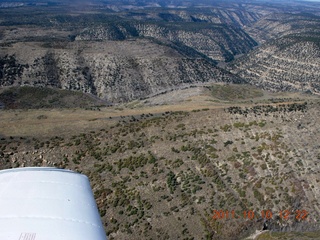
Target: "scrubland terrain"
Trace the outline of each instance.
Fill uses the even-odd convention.
[[[289,8],[283,3],[228,3],[219,2],[206,6],[194,3],[189,6],[181,2],[151,6],[145,2],[136,1],[129,6],[122,3],[92,4],[84,11],[81,6],[69,5],[62,9],[62,3],[52,6],[43,7],[30,4],[20,8],[6,6],[0,8],[0,86],[17,86],[21,85],[53,87],[90,93],[108,101],[116,103],[144,98],[163,92],[209,82],[248,83],[273,91],[306,91],[319,94],[319,82],[317,74],[319,66],[319,6],[315,3],[291,3]]]
[[[257,86],[267,89],[276,91],[280,89],[288,91],[299,91],[312,92],[319,94],[320,89],[319,78],[319,43],[317,38],[310,36],[303,36],[292,35],[272,41],[253,51],[248,55],[235,60],[229,67],[231,71],[246,79],[251,83]]]
[[[279,232],[305,231],[312,232],[318,229],[320,219],[319,158],[319,99],[312,96],[297,94],[278,95],[250,87],[242,86],[250,90],[244,91],[236,85],[215,85],[196,88],[197,94],[193,88],[180,91],[179,98],[175,98],[171,92],[146,100],[110,107],[97,107],[93,101],[91,107],[58,109],[31,107],[27,110],[20,109],[2,110],[0,117],[2,134],[0,144],[1,168],[32,166],[52,166],[70,169],[81,172],[89,176],[105,228],[110,239],[212,239],[235,239],[244,238],[264,228],[275,238]],[[235,211],[237,219],[229,218],[213,219],[213,210]],[[263,210],[272,210],[273,218],[266,220],[260,216]],[[243,218],[243,211],[255,211],[255,217],[251,220]],[[309,212],[305,219],[294,219],[298,210]],[[286,210],[291,211],[287,220],[279,219],[279,212]]]
[[[315,2],[281,1],[159,1],[134,0],[129,2],[111,0],[86,2],[64,1],[40,2],[29,0],[7,2],[0,0],[0,169],[31,166],[51,166],[70,169],[85,174],[89,177],[105,230],[110,239],[320,239],[320,153],[319,44],[320,4]]]
[[[41,43],[19,43],[1,49],[9,54],[3,59],[4,73],[3,79],[0,83],[5,86],[16,85],[26,85],[48,87],[56,87],[64,89],[75,90],[93,94],[111,102],[124,102],[169,90],[204,82],[245,82],[239,78],[217,67],[206,59],[194,57],[190,58],[169,47],[160,45],[149,40],[142,40],[138,39],[134,41],[76,42],[54,46],[50,49],[43,47]]]

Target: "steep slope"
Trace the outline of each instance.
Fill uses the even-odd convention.
[[[130,11],[123,14],[128,18],[132,18],[136,20],[144,20],[148,21],[152,20],[156,21],[175,22],[204,22],[216,24],[225,24],[232,25],[238,27],[243,27],[251,24],[255,22],[263,16],[265,16],[257,9],[247,9],[248,6],[243,6],[236,4],[223,7],[193,8],[182,9],[174,8],[164,9],[166,8],[153,9],[155,10],[151,12],[145,11]]]
[[[275,13],[265,16],[251,26],[245,28],[248,33],[255,39],[259,42],[262,43],[272,39],[279,38],[288,35],[292,34],[313,33],[319,33],[320,29],[320,17],[316,15],[309,13],[297,13],[282,12],[278,13]]]
[[[104,99],[115,102],[127,101],[139,98],[143,98],[151,94],[155,94],[172,89],[189,86],[193,84],[209,82],[241,82],[242,80],[225,71],[218,68],[211,62],[203,58],[190,58],[187,53],[183,56],[183,48],[179,51],[167,46],[158,44],[148,40],[131,41],[87,42],[75,42],[64,45],[57,43],[44,47],[38,43],[32,43],[24,44],[20,43],[14,44],[10,47],[2,48],[0,66],[1,71],[0,82],[2,86],[18,85],[49,86],[72,90],[77,90],[94,94]]]
[[[105,24],[101,26],[93,28],[85,28],[81,33],[76,36],[75,40],[89,40],[93,41],[100,40],[121,40],[133,37],[151,37],[163,41],[169,41],[182,44],[204,54],[214,60],[224,61],[228,61],[232,60],[234,55],[247,53],[257,44],[252,38],[239,28],[234,27],[230,25],[202,23],[185,23],[178,22],[174,23],[143,23],[129,24],[119,23]]]
[[[315,93],[320,93],[320,54],[319,35],[307,35],[295,35],[283,37],[269,42],[253,51],[248,55],[238,59],[231,64],[228,68],[231,72],[235,73],[249,81],[250,83],[263,88],[275,91],[309,91]]]
[[[265,12],[261,12],[261,7],[250,6],[250,10],[240,4],[233,4],[229,6],[204,8],[200,7],[181,9],[161,7],[154,8],[124,9],[112,13],[101,7],[88,6],[88,11],[80,10],[68,5],[65,10],[61,7],[55,8],[31,8],[26,11],[22,8],[12,9],[0,9],[0,43],[19,42],[43,42],[85,40],[95,41],[108,40],[122,40],[139,37],[152,37],[162,41],[169,40],[193,48],[215,60],[224,61],[231,61],[234,55],[246,53],[258,44],[241,28],[255,22],[262,17]],[[125,3],[118,2],[117,6]],[[109,5],[103,6],[108,9]]]

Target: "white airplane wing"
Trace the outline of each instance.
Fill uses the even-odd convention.
[[[0,240],[107,240],[106,235],[102,225],[101,220],[88,178],[84,175],[67,170],[52,168],[18,168],[0,171]]]

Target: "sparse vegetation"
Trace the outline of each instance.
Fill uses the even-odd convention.
[[[90,180],[101,218],[109,239],[243,239],[258,230],[269,228],[256,239],[318,238],[319,232],[290,235],[289,231],[319,231],[319,138],[319,99],[310,93],[318,93],[319,53],[319,15],[316,2],[309,8],[297,1],[286,10],[275,3],[250,2],[230,4],[220,1],[193,2],[161,1],[161,7],[146,1],[133,1],[124,6],[122,1],[82,3],[85,10],[64,1],[43,6],[33,3],[19,7],[9,0],[0,5],[0,168],[47,166],[70,169],[86,174]],[[294,211],[301,209],[310,212],[307,221],[295,221]],[[266,221],[258,215],[267,208],[273,212],[273,218]],[[289,220],[280,219],[279,212],[287,209],[293,210]],[[243,219],[243,212],[255,211],[254,219]],[[213,219],[214,209],[221,212],[220,219]],[[292,92],[269,92],[265,90],[287,90]],[[276,36],[277,40],[269,41],[269,36]],[[261,41],[259,47],[253,39]],[[240,218],[232,218],[233,213]]]

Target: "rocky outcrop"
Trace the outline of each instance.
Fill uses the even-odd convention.
[[[126,16],[138,20],[146,19],[150,20],[150,19],[159,21],[172,22],[202,22],[217,24],[224,24],[231,25],[239,27],[243,27],[254,23],[264,15],[255,9],[248,9],[237,6],[227,6],[225,7],[208,7],[208,9],[198,8],[191,10],[166,9],[162,9],[156,14],[147,13],[143,14],[135,14],[131,12],[127,13]]]
[[[291,34],[314,33],[319,32],[319,17],[312,14],[298,13],[288,13],[283,12],[279,13],[274,13],[263,17],[258,21],[245,29],[250,35],[259,42],[263,43],[271,39],[274,39],[286,36]]]
[[[262,88],[275,91],[304,91],[316,93],[320,93],[320,52],[319,39],[317,36],[295,35],[293,36],[284,37],[270,42],[260,47],[253,51],[248,55],[238,59],[231,64],[228,69],[232,72],[237,74],[247,80],[251,83]]]
[[[143,23],[129,24],[122,23],[120,24],[111,24],[93,28],[86,28],[81,33],[76,36],[75,40],[88,40],[92,41],[103,40],[122,40],[138,36],[143,37],[148,37],[167,42],[179,43],[191,48],[192,48],[214,60],[223,61],[228,61],[232,60],[234,55],[248,53],[257,43],[252,38],[239,28],[218,24],[212,25],[214,24],[184,23],[177,23],[173,24],[169,23],[164,23],[158,24],[154,23],[150,24]]]

